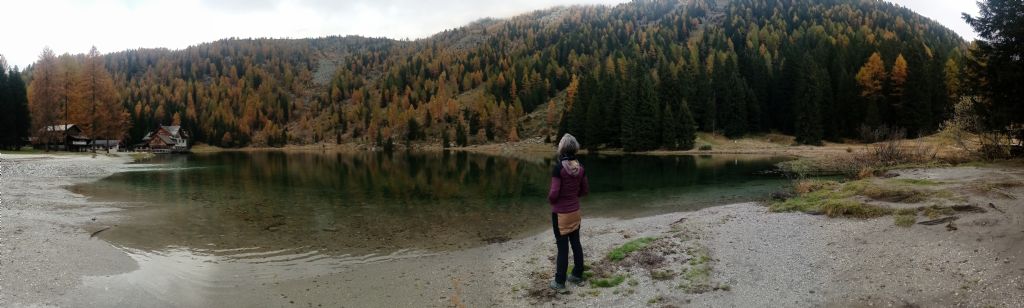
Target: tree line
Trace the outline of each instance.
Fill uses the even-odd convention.
[[[308,39],[228,39],[178,50],[140,49],[113,53],[99,57],[111,74],[118,102],[128,110],[128,134],[134,141],[159,124],[179,124],[190,130],[197,141],[222,146],[302,144],[324,142],[373,142],[430,140],[456,144],[497,142],[569,132],[582,138],[587,147],[622,147],[628,150],[692,148],[695,131],[717,132],[730,137],[773,131],[796,135],[799,143],[818,144],[824,140],[860,139],[861,127],[896,126],[906,128],[913,136],[934,132],[950,112],[957,71],[962,70],[966,44],[950,30],[905,8],[878,0],[736,0],[719,5],[717,1],[640,0],[616,6],[570,6],[537,11],[507,19],[485,19],[423,39],[412,41],[354,37],[331,37]],[[35,80],[43,69],[43,57],[25,73]],[[535,119],[547,119],[537,126]]]
[[[9,67],[4,57],[0,54],[0,148],[7,149],[16,149],[27,143],[29,136],[29,118],[28,101],[25,82],[21,75],[20,70],[16,67]]]

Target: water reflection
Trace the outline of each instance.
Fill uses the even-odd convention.
[[[552,161],[535,163],[517,159],[464,153],[372,153],[338,154],[265,152],[231,152],[183,156],[159,156],[160,160],[95,182],[74,187],[74,191],[103,200],[127,201],[131,206],[119,226],[103,234],[105,239],[122,246],[145,251],[169,250],[173,247],[188,247],[223,256],[241,253],[235,249],[257,247],[259,251],[291,251],[298,254],[316,250],[317,254],[346,255],[385,254],[406,249],[442,250],[474,246],[488,242],[501,241],[541,230],[548,226],[546,197]],[[584,200],[585,215],[598,216],[633,217],[756,199],[784,184],[781,178],[761,174],[783,158],[746,156],[682,156],[664,157],[642,156],[591,156],[583,158],[594,194]]]

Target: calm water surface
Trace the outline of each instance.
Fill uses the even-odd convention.
[[[128,205],[118,226],[103,233],[104,239],[132,251],[152,252],[186,250],[243,259],[250,258],[271,259],[275,256],[342,256],[389,255],[406,251],[441,251],[504,241],[544,230],[550,226],[546,195],[550,179],[551,159],[533,161],[464,153],[369,153],[343,154],[260,152],[248,153],[230,152],[213,154],[163,155],[96,182],[76,186],[71,189],[99,201],[118,201]],[[759,199],[785,184],[784,178],[766,172],[787,158],[741,155],[689,156],[582,156],[593,194],[583,200],[584,216],[629,218]]]

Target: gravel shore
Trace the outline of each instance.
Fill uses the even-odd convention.
[[[550,276],[554,246],[549,230],[528,237],[452,252],[404,252],[393,256],[325,257],[312,261],[273,265],[193,255],[183,252],[148,253],[117,247],[90,235],[118,223],[120,205],[92,202],[63,188],[123,171],[130,158],[82,155],[1,155],[0,160],[0,306],[120,307],[125,306],[168,307],[324,306],[367,307],[425,306],[433,307],[590,306],[705,306],[720,307],[913,306],[1024,307],[1024,205],[1016,196],[1024,197],[1024,187],[1006,187],[1004,195],[966,194],[965,203],[995,206],[984,213],[961,214],[954,231],[943,225],[896,227],[891,216],[872,219],[836,219],[799,213],[770,213],[762,204],[746,203],[626,220],[585,217],[581,236],[589,263],[616,265],[626,278],[615,287],[601,288],[590,285],[570,288],[570,294],[552,294],[544,288]],[[973,183],[996,178],[1021,181],[1024,174],[1019,168],[965,168],[906,170],[902,177]],[[619,265],[602,260],[608,252],[626,242],[647,237],[656,239],[644,253],[664,255],[653,261],[629,256]],[[665,271],[672,274],[657,278],[652,273]]]

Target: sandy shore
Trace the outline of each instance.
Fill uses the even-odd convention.
[[[895,227],[892,216],[866,220],[829,218],[798,213],[769,213],[763,205],[747,203],[628,220],[585,219],[582,231],[588,261],[601,271],[625,277],[617,287],[570,287],[570,294],[554,294],[544,288],[552,270],[553,241],[548,231],[510,241],[450,252],[405,251],[383,256],[316,256],[262,255],[244,259],[198,254],[189,250],[149,252],[120,247],[90,236],[93,232],[118,225],[120,205],[91,202],[62,188],[122,171],[130,158],[80,155],[0,155],[2,212],[0,227],[0,306],[122,307],[263,306],[281,307],[518,306],[861,306],[888,305],[1024,307],[1024,204],[1015,197],[1024,197],[1024,187],[1008,187],[1000,195],[966,194],[963,202],[997,207],[986,212],[961,214],[954,232],[943,225]],[[1023,169],[970,167],[903,171],[901,177],[969,183],[997,178],[1024,181]],[[647,237],[654,239],[653,244],[617,263],[604,260],[607,252],[627,241]],[[275,258],[292,258],[287,262],[266,262]]]

